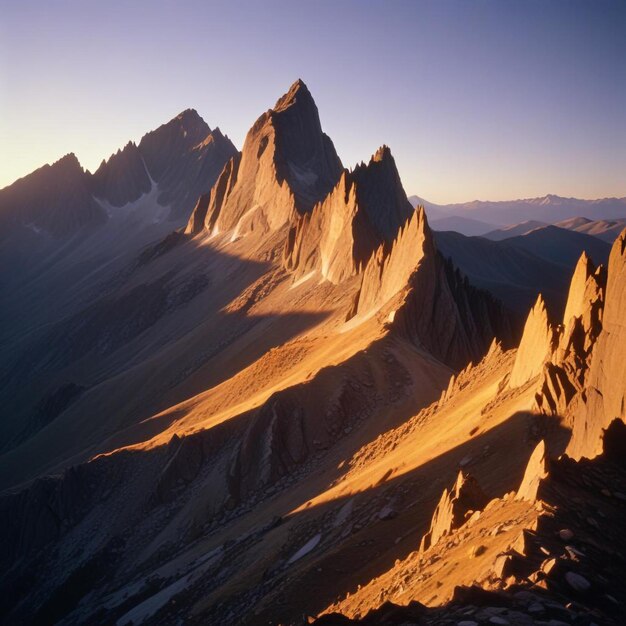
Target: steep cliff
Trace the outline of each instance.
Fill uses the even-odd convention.
[[[211,232],[232,231],[233,239],[253,230],[270,231],[278,228],[287,222],[290,217],[305,213],[326,196],[339,180],[342,167],[331,140],[322,131],[317,108],[306,85],[299,79],[293,84],[288,92],[278,100],[274,108],[260,116],[247,134],[240,159],[235,159],[226,165],[211,195],[211,202],[204,219],[200,220],[193,217],[186,231],[196,234],[202,222]]]

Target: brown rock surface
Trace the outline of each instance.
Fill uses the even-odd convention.
[[[476,362],[484,356],[494,337],[509,343],[513,334],[510,314],[487,293],[473,288],[461,274],[438,254],[422,207],[418,207],[402,228],[391,245],[382,244],[370,259],[364,271],[354,311],[356,319],[367,319],[382,310],[393,329],[410,338],[413,343],[431,353],[452,367],[461,369],[471,360]]]
[[[275,230],[297,215],[311,210],[315,203],[323,199],[339,180],[342,167],[330,138],[322,132],[317,108],[306,85],[299,79],[282,98],[278,100],[274,108],[261,115],[247,134],[240,160],[228,163],[213,194],[212,202],[207,215],[207,226],[214,232],[232,231],[232,240],[255,229],[264,232]]]
[[[607,271],[606,295],[602,315],[602,330],[592,350],[591,359],[584,397],[578,397],[573,408],[573,427],[572,438],[568,447],[568,453],[575,458],[595,456],[601,452],[602,433],[615,418],[626,420],[626,229],[613,243]]]
[[[518,348],[514,365],[510,378],[509,384],[511,388],[519,387],[540,374],[544,365],[551,357],[554,347],[555,338],[553,329],[548,319],[548,315],[543,299],[540,294],[527,319],[521,341]]]
[[[402,188],[393,157],[389,149],[385,146],[378,150],[367,165],[361,164],[351,172],[344,171],[336,187],[310,214],[304,214],[290,232],[285,251],[285,265],[300,275],[319,269],[323,277],[337,284],[361,271],[376,248],[384,242],[391,242],[413,211]]]
[[[536,446],[528,462],[522,482],[517,492],[516,498],[531,501],[536,500],[541,482],[548,476],[547,460],[545,443],[542,439]]]
[[[429,531],[423,537],[420,546],[420,551],[424,551],[437,544],[441,538],[447,535],[453,530],[458,528],[466,522],[468,513],[482,510],[488,502],[487,497],[473,477],[460,471],[454,486],[450,491],[445,489],[434,513]]]

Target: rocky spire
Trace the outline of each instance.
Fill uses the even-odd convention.
[[[363,315],[374,309],[378,309],[402,289],[408,286],[409,277],[420,268],[424,260],[434,261],[435,255],[435,250],[431,232],[427,224],[426,217],[423,207],[418,207],[400,230],[391,246],[382,244],[367,264],[364,273],[359,297],[357,313]]]
[[[586,285],[589,278],[594,272],[595,268],[592,262],[584,251],[583,251],[574,271],[570,285],[566,306],[563,318],[564,325],[568,325],[572,318],[582,316],[585,306],[585,297]]]
[[[396,236],[399,229],[413,213],[413,209],[408,200],[400,179],[394,159],[388,146],[382,145],[372,157],[367,165],[360,165],[355,168],[352,176],[358,191],[359,201],[377,232],[381,235],[382,239],[391,242]]]
[[[540,293],[527,319],[512,371],[510,376],[509,385],[512,388],[521,386],[541,373],[544,365],[550,358],[554,349],[555,333],[549,321],[544,301]]]
[[[512,335],[510,314],[486,292],[473,288],[451,263],[443,259],[436,249],[423,207],[417,207],[391,244],[383,243],[371,257],[364,270],[360,288],[351,315],[365,319],[375,314],[386,317],[391,330],[402,334],[418,347],[425,350],[452,368],[461,369],[471,362],[482,358],[495,337],[509,344]]]
[[[365,265],[377,247],[385,242],[391,243],[413,211],[402,187],[390,150],[385,146],[375,154],[367,165],[361,164],[351,172],[345,170],[333,191],[309,214],[305,214],[293,227],[286,244],[285,255],[285,265],[300,275],[312,270],[320,270],[323,277],[332,282],[337,283],[358,273]]]
[[[542,439],[535,448],[529,459],[524,476],[516,495],[516,499],[534,501],[537,499],[542,481],[546,479],[548,475],[548,461],[546,451],[545,443]]]
[[[602,315],[602,330],[591,352],[591,363],[586,383],[585,393],[579,395],[573,405],[573,430],[567,453],[574,458],[587,457],[594,457],[602,452],[602,433],[616,417],[626,422],[626,228],[615,241],[612,247],[608,265],[606,290]]]
[[[220,178],[221,191],[212,193],[212,202],[207,214],[212,228],[219,232],[232,231],[232,237],[236,238],[254,229],[266,232],[279,228],[292,217],[309,212],[315,204],[324,198],[336,184],[341,174],[342,167],[331,140],[322,132],[317,108],[306,85],[299,79],[277,102],[274,108],[260,116],[247,134],[240,159],[227,164]]]
[[[467,520],[467,516],[473,512],[482,510],[489,500],[474,477],[461,471],[457,477],[454,487],[449,491],[445,489],[433,515],[429,531],[423,536],[420,547],[420,551],[424,551],[438,543],[441,538],[446,536],[453,530],[462,526]]]

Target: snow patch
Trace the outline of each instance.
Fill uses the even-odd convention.
[[[155,613],[172,599],[176,595],[188,587],[207,571],[210,566],[223,554],[223,545],[219,547],[196,559],[193,564],[193,569],[189,572],[152,596],[142,602],[126,613],[116,622],[117,626],[122,626],[131,623],[134,625],[140,624]]]
[[[319,543],[321,539],[321,534],[319,533],[313,537],[306,543],[288,560],[287,565],[290,565],[306,555],[312,551]]]

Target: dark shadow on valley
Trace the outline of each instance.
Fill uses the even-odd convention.
[[[328,313],[295,312],[286,314],[252,315],[247,312],[259,297],[253,285],[268,272],[269,263],[234,257],[185,237],[165,246],[164,242],[148,247],[116,281],[116,289],[103,289],[103,295],[73,315],[48,326],[27,337],[20,351],[4,355],[0,378],[0,403],[4,416],[0,421],[2,440],[0,462],[1,490],[49,470],[68,458],[73,465],[95,453],[109,450],[99,445],[111,435],[223,381],[277,345],[281,345],[320,322]],[[53,442],[55,435],[64,439],[63,450],[43,464],[34,463],[39,454],[28,452],[28,440],[41,436]],[[81,440],[70,423],[83,424],[82,416],[95,412],[116,416],[113,420],[97,419]],[[237,351],[237,342],[256,327],[255,340]],[[230,357],[212,368],[211,361],[226,351]],[[224,308],[235,299],[241,300],[238,310],[230,312]],[[153,374],[159,371],[160,386],[151,385]],[[174,413],[153,424],[161,429]],[[21,467],[24,455],[31,457],[30,467]],[[135,436],[119,445],[128,445],[138,440]],[[74,434],[61,436],[62,427]],[[262,332],[271,325],[272,332]]]
[[[400,476],[387,480],[382,476],[361,492],[312,507],[292,516],[296,525],[304,522],[312,530],[301,539],[303,543],[322,528],[321,546],[299,564],[285,565],[297,545],[291,545],[274,556],[274,565],[266,570],[262,585],[262,599],[254,616],[245,623],[261,624],[300,618],[304,614],[315,615],[335,600],[387,571],[395,562],[417,549],[443,491],[453,483],[462,459],[473,459],[463,469],[473,474],[490,497],[498,497],[518,487],[534,443],[519,445],[520,436],[546,437],[554,443],[553,453],[559,453],[567,443],[569,433],[555,422],[543,423],[530,413],[518,413],[492,429]],[[240,440],[254,418],[254,410],[210,429],[147,451],[123,451],[68,470],[63,478],[38,480],[35,495],[42,503],[58,501],[58,492],[67,492],[67,481],[71,480],[75,499],[70,517],[76,525],[96,504],[114,507],[116,490],[133,477],[152,471],[154,487],[138,505],[137,514],[146,516],[159,507],[168,507],[171,516],[183,508],[187,500],[184,495],[158,496],[158,485],[165,469],[183,446],[187,454],[199,445],[202,460],[195,476],[189,480],[183,494],[195,483],[202,484],[202,476],[210,470],[212,458],[232,442]],[[57,544],[68,530],[53,522],[25,545],[24,525],[28,526],[26,516],[36,513],[31,507],[23,508],[24,495],[7,496],[0,502],[9,541],[1,560],[5,573],[0,582],[0,589],[9,602],[3,608],[5,613],[47,578]],[[128,547],[121,536],[85,561],[74,573],[68,569],[66,581],[48,597],[37,623],[46,623],[46,616],[61,617],[69,613],[92,588],[114,578]],[[324,550],[324,543],[334,536],[336,540],[345,527],[332,528],[332,520],[343,505],[354,496],[357,517],[360,505],[366,503],[368,521],[337,546]],[[219,567],[202,578],[201,584],[176,596],[177,606],[190,606],[220,587]],[[275,530],[277,516],[285,516],[289,511],[278,510],[270,497],[255,508],[266,509],[267,524],[260,523],[252,543],[265,540]],[[222,618],[247,598],[236,594],[197,618],[197,624]],[[340,478],[345,470],[336,469],[326,487],[306,483],[286,487],[297,490],[301,506]],[[202,531],[185,539],[184,547],[166,546],[159,553],[159,564],[166,563],[198,541],[207,540]],[[116,608],[100,614],[95,623],[111,624],[140,600],[134,596]],[[391,498],[398,513],[394,519],[371,521],[373,505],[375,514]],[[236,541],[226,545],[221,564],[242,556]],[[155,624],[167,621],[174,607],[168,605],[151,619]],[[165,580],[149,591],[155,593],[172,582]],[[237,520],[237,515],[228,522],[223,519],[224,529]],[[488,445],[491,454],[483,454]],[[419,446],[418,430],[414,435]]]

